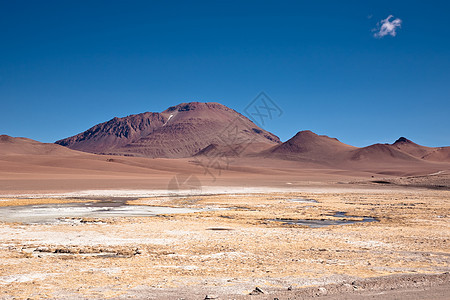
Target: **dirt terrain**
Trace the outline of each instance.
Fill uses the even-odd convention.
[[[76,217],[37,223],[0,223],[2,263],[0,269],[1,298],[128,298],[167,299],[204,299],[206,295],[220,299],[303,299],[313,297],[328,299],[356,299],[361,297],[391,299],[410,294],[442,299],[449,291],[450,192],[445,190],[385,187],[376,185],[363,188],[342,190],[312,187],[307,191],[258,193],[238,193],[234,191],[185,195],[166,194],[147,197],[102,197],[94,193],[71,198],[69,194],[56,196],[1,197],[8,206],[62,202],[100,202],[120,201],[121,205],[145,205],[159,207],[206,209],[192,213],[168,214],[163,213],[150,217]],[[321,226],[338,221],[340,225]]]

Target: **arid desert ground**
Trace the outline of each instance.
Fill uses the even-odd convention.
[[[129,168],[130,173],[102,169],[115,164],[106,157],[85,165],[79,164],[86,154],[79,155],[78,168],[42,167],[44,158],[27,159],[35,162],[26,166],[34,172],[2,171],[0,206],[0,258],[0,299],[37,299],[46,298],[69,299],[91,298],[104,299],[310,299],[448,299],[450,276],[449,228],[450,208],[449,171],[443,170],[426,175],[399,176],[363,175],[361,171],[318,170],[279,168],[269,176],[262,171],[273,172],[266,166],[260,171],[249,166],[239,170],[224,170],[214,178],[184,160],[152,160],[154,175],[136,174],[136,165],[146,163],[144,158],[113,158],[125,161],[119,168]],[[188,176],[174,175],[173,169],[193,172]],[[24,162],[10,157],[3,157],[10,165]],[[96,166],[98,170],[82,170]],[[172,186],[175,178],[180,186]]]

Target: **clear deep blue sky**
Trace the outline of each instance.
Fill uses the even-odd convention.
[[[264,128],[278,135],[284,142],[298,131],[307,129],[338,138],[349,145],[364,146],[378,142],[392,142],[402,135],[421,144],[432,146],[450,145],[450,1],[173,1],[20,1],[0,0],[0,133],[50,142],[76,134],[108,119],[149,111],[160,111],[184,101],[219,102],[240,112],[261,91],[265,91],[284,112],[282,116],[267,123]],[[392,14],[403,21],[395,36],[375,38],[373,30],[378,22]]]

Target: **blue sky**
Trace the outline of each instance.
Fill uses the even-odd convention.
[[[285,141],[301,130],[309,130],[337,138],[346,143],[357,146],[391,142],[402,135],[424,145],[435,146],[450,145],[450,1],[165,1],[18,1],[0,0],[0,133],[50,142],[73,135],[114,117],[150,111],[160,111],[184,101],[219,102],[240,112],[263,90],[283,111],[282,116],[266,122],[264,129],[271,131]],[[378,22],[390,16],[401,21],[401,27],[395,27],[396,36],[375,37]]]

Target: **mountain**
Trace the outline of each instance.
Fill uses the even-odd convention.
[[[403,137],[399,139],[393,144],[376,144],[360,148],[348,145],[341,142],[337,139],[322,135],[318,135],[308,130],[298,132],[295,136],[283,143],[261,152],[260,154],[266,157],[297,161],[312,162],[321,164],[339,166],[344,167],[349,164],[355,164],[366,165],[366,163],[397,163],[404,164],[410,162],[412,163],[422,161],[437,161],[450,162],[450,147],[444,147],[436,148],[421,146]]]
[[[299,132],[293,137],[284,143],[275,146],[270,149],[263,151],[263,155],[271,157],[275,157],[284,159],[297,160],[316,162],[333,162],[333,160],[340,159],[344,153],[357,148],[343,143],[338,140],[339,139],[329,137],[324,135],[318,135],[308,130]]]
[[[411,155],[395,148],[388,144],[376,144],[354,150],[349,153],[349,157],[351,161],[366,161],[381,162],[404,161],[412,161],[410,162],[418,161],[418,158],[414,157]]]
[[[397,149],[401,151],[409,154],[415,157],[422,158],[423,158],[428,154],[434,151],[434,149],[430,147],[427,147],[419,145],[404,137],[400,137],[399,139],[395,141],[392,145],[392,148]]]
[[[412,156],[422,159],[432,161],[445,161],[450,162],[450,147],[428,147],[419,145],[404,137],[400,137],[399,139],[392,144],[392,148],[397,149],[401,151],[409,154]]]
[[[153,113],[147,112],[137,115],[133,115],[123,118],[118,118],[116,117],[109,121],[96,125],[84,132],[76,135],[56,142],[58,144],[69,148],[86,152],[98,153],[108,151],[110,151],[115,148],[124,146],[141,138],[146,136],[151,133],[156,129],[162,127],[167,121],[167,117],[159,113]]]
[[[210,103],[190,102],[173,106],[160,113],[147,112],[122,118],[115,118],[107,122],[99,124],[79,134],[56,142],[57,144],[78,150],[93,153],[151,157],[174,158],[189,157],[193,156],[209,146],[214,145],[225,147],[240,145],[258,143],[273,145],[280,143],[278,137],[258,127],[246,117],[227,107],[218,103]]]
[[[427,147],[419,145],[403,137],[391,144],[376,144],[361,148],[351,146],[324,135],[318,135],[308,130],[299,132],[286,142],[281,143],[278,137],[260,128],[243,115],[219,103],[189,102],[170,107],[161,113],[149,112],[118,118],[96,125],[84,132],[55,143],[72,149],[90,153],[157,158],[183,158],[197,156],[260,157],[317,163],[324,165],[342,166],[349,163],[390,162],[412,162],[417,161],[450,162],[450,147]]]

